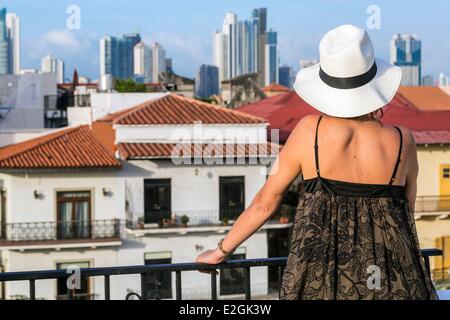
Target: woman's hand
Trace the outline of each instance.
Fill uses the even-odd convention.
[[[216,265],[222,263],[226,260],[226,255],[218,249],[214,249],[216,250],[209,250],[204,252],[197,257],[196,262],[196,263],[201,264]],[[217,274],[217,271],[213,270],[199,270],[200,272],[205,273],[211,273],[216,272]]]

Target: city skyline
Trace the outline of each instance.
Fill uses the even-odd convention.
[[[254,8],[266,6],[270,13],[268,25],[278,31],[279,37],[280,65],[288,65],[298,70],[298,60],[317,58],[318,41],[325,31],[339,24],[351,23],[364,28],[368,16],[366,10],[372,1],[349,1],[352,5],[341,8],[340,1],[324,1],[293,3],[289,1],[249,1],[243,4],[233,0],[226,3],[193,3],[184,9],[182,15],[174,15],[174,9],[181,5],[177,1],[170,3],[161,3],[137,1],[129,2],[117,1],[114,6],[106,6],[103,0],[89,2],[82,0],[78,1],[82,16],[81,30],[69,31],[66,27],[66,9],[72,2],[63,0],[57,3],[46,0],[36,3],[26,0],[6,0],[1,3],[11,13],[15,13],[21,18],[22,40],[22,69],[39,68],[40,61],[47,53],[65,60],[69,74],[75,67],[84,75],[97,79],[99,72],[99,39],[106,34],[117,36],[125,33],[140,32],[145,43],[160,42],[173,59],[175,72],[192,78],[200,64],[212,64],[212,33],[225,14],[230,11],[244,17]],[[440,72],[450,74],[450,67],[446,65],[445,59],[450,53],[450,41],[440,37],[438,31],[449,27],[450,23],[445,17],[450,8],[448,3],[435,3],[432,8],[425,6],[419,10],[410,2],[402,1],[391,3],[384,1],[378,1],[382,17],[381,30],[368,30],[375,44],[377,56],[389,61],[389,43],[394,33],[406,33],[417,34],[423,42],[423,76],[430,74],[436,79]],[[400,11],[410,19],[397,20]],[[45,8],[46,15],[35,14]],[[121,23],[116,22],[120,16]]]

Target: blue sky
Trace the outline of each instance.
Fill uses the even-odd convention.
[[[268,24],[279,32],[280,51],[281,63],[290,65],[297,69],[299,59],[317,58],[319,38],[328,30],[341,24],[348,23],[365,28],[368,17],[366,10],[369,5],[378,5],[381,10],[381,29],[368,31],[375,45],[376,55],[389,61],[389,44],[393,33],[413,33],[418,35],[423,43],[423,73],[435,76],[441,71],[450,75],[450,37],[447,32],[450,28],[450,1],[446,0],[421,1],[415,0],[270,0],[263,1],[248,0],[77,0],[0,0],[0,7],[6,6],[9,11],[20,15],[22,27],[22,68],[39,68],[41,59],[47,52],[66,60],[66,72],[70,74],[75,66],[80,73],[96,79],[98,75],[99,63],[99,38],[106,34],[117,35],[128,32],[140,32],[144,39],[149,42],[159,41],[167,50],[167,55],[173,58],[174,68],[177,73],[192,77],[199,64],[211,62],[211,44],[212,32],[216,29],[221,29],[223,18],[226,12],[232,11],[238,14],[240,19],[249,18],[252,8],[261,7],[268,7]],[[66,29],[66,10],[69,5],[78,5],[81,10],[81,29],[73,31]]]

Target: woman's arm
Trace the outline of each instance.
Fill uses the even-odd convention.
[[[408,130],[408,154],[407,152],[408,158],[408,169],[406,179],[406,189],[407,197],[410,209],[413,215],[415,210],[415,205],[417,193],[417,180],[419,169],[417,154],[417,148],[415,140],[411,132]]]
[[[262,227],[265,223],[272,215],[279,205],[286,191],[301,172],[300,156],[302,152],[302,142],[309,136],[311,124],[313,123],[315,116],[307,116],[298,124],[280,153],[273,167],[270,175],[264,186],[257,194],[248,208],[241,214],[224,240],[222,244],[224,250],[230,252],[236,248]],[[197,263],[216,264],[223,262],[226,257],[221,250],[218,249],[207,251],[198,256]]]

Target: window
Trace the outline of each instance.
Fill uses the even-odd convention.
[[[244,280],[244,269],[240,268],[236,268],[232,269],[224,269],[220,271],[220,295],[230,295],[243,294],[245,293]],[[229,256],[228,260],[242,260],[246,259],[246,248],[237,248],[233,254]]]
[[[0,236],[0,240],[5,239],[6,239],[6,193],[4,190],[0,190]]]
[[[245,177],[220,177],[219,181],[220,187],[220,220],[227,219],[235,220],[245,209]]]
[[[146,275],[145,274],[146,293],[145,298],[153,300],[166,299],[172,299],[172,273],[169,271],[164,271],[162,272],[153,272]],[[172,264],[172,256],[171,252],[157,252],[153,253],[145,253],[144,257],[145,265],[168,264]]]
[[[90,238],[91,234],[91,225],[90,220],[91,211],[90,207],[91,203],[91,191],[80,191],[78,192],[57,192],[57,235],[58,239],[77,239]]]
[[[449,179],[450,177],[450,168],[443,168],[443,178],[445,179]]]
[[[73,300],[92,300],[92,295],[90,294],[90,290],[89,279],[82,277],[80,283],[80,289],[73,289]],[[67,278],[57,279],[57,300],[68,300],[69,296],[68,295]],[[90,268],[90,262],[73,262],[69,263],[57,263],[57,270],[64,270],[76,266],[80,268]]]
[[[171,179],[163,179],[159,180],[144,180],[144,205],[145,215],[144,219],[145,223],[161,223],[165,219],[171,219]]]

